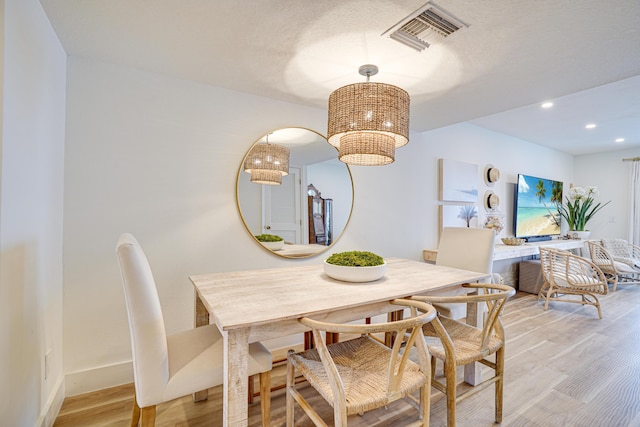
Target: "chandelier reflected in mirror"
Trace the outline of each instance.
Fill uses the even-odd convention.
[[[408,144],[410,96],[405,90],[389,84],[369,82],[370,77],[378,72],[377,66],[368,64],[359,67],[359,73],[367,78],[366,82],[347,85],[336,90],[329,96],[328,115],[328,143],[338,148],[340,161],[353,165],[385,165],[395,161],[395,149]]]
[[[258,184],[275,185],[281,185],[283,175],[288,175],[289,171],[289,159],[290,151],[288,147],[276,144],[270,144],[268,140],[269,134],[265,139],[265,143],[256,144],[247,155],[244,165],[244,171],[251,174],[250,181]]]

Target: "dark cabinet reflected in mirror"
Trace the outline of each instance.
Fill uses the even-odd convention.
[[[348,223],[353,205],[353,185],[349,167],[337,159],[337,150],[326,141],[325,137],[316,132],[302,128],[286,128],[270,132],[259,138],[247,152],[238,172],[236,194],[238,209],[245,227],[252,237],[268,251],[286,258],[300,258],[309,257],[322,253],[338,240]],[[250,172],[245,172],[247,159],[253,159],[255,151],[269,151],[264,144],[283,146],[289,148],[289,163],[288,174],[282,176],[280,183],[267,184],[252,182]],[[258,241],[256,236],[265,234],[282,237],[284,244]]]
[[[309,244],[330,245],[333,240],[333,228],[332,199],[323,198],[320,191],[311,183],[307,187],[308,201]]]

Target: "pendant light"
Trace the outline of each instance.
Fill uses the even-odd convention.
[[[290,152],[289,148],[282,145],[274,144],[269,143],[267,134],[265,143],[259,143],[254,146],[247,155],[244,164],[244,171],[251,174],[251,182],[270,185],[280,185],[282,181],[282,176],[288,175],[289,169],[289,156]]]
[[[410,96],[405,90],[389,84],[369,82],[370,77],[378,73],[378,66],[369,64],[359,67],[359,73],[367,78],[366,83],[357,83],[344,86],[330,94],[328,106],[328,142],[338,148],[340,161],[353,165],[383,165],[391,163],[395,160],[395,149],[408,144]]]

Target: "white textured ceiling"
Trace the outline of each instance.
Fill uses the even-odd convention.
[[[423,4],[426,0],[189,0],[40,0],[68,55],[105,61],[296,103],[325,108],[331,91],[345,84],[364,80],[357,72],[359,66],[370,62],[379,66],[381,72],[371,80],[403,86],[411,95],[411,130],[423,131],[465,121],[577,155],[640,146],[640,0],[439,0],[435,2],[470,26],[434,44],[420,53],[380,35]],[[539,102],[554,99],[555,108],[541,112]],[[586,133],[585,122],[596,122],[599,127]],[[618,136],[626,139],[621,145],[613,142]]]

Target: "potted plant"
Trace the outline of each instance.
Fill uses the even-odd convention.
[[[334,279],[351,282],[368,282],[377,280],[385,274],[386,270],[386,263],[382,257],[371,252],[363,251],[347,251],[333,254],[324,261],[324,270],[326,274]]]
[[[284,246],[284,239],[280,236],[269,234],[261,234],[259,235],[255,235],[256,240],[264,246],[269,249],[274,251],[282,249]]]
[[[598,192],[597,188],[593,186],[585,187],[571,187],[569,196],[566,200],[566,204],[559,206],[559,214],[566,220],[569,227],[569,233],[572,237],[584,239],[588,238],[590,231],[585,229],[589,220],[600,210],[611,202],[601,203],[595,203],[594,199]]]

